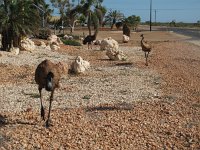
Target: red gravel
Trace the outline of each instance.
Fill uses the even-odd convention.
[[[17,114],[7,113],[0,114],[0,149],[88,149],[102,149],[106,150],[115,149],[175,149],[200,149],[200,79],[200,52],[199,47],[191,44],[180,42],[161,42],[154,45],[153,53],[151,54],[148,69],[153,69],[160,73],[162,78],[161,87],[164,92],[164,96],[160,97],[158,101],[154,101],[136,102],[132,104],[125,103],[109,105],[103,105],[98,107],[66,109],[67,110],[59,109],[52,111],[52,118],[53,126],[48,129],[44,128],[44,122],[40,120],[39,114],[36,110],[32,109]],[[143,67],[142,62],[138,62],[138,67]]]

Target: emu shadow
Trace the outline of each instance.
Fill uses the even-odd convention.
[[[133,63],[127,62],[123,62],[121,63],[117,63],[116,66],[123,66],[128,67],[133,66]]]
[[[109,59],[103,58],[105,59],[98,59],[96,60],[105,61],[112,61],[112,60],[108,58]]]
[[[129,111],[133,110],[134,106],[133,108],[133,104],[125,103],[127,102],[121,102],[123,103],[114,104],[110,106],[108,105],[96,106],[92,107],[88,107],[86,108],[86,112],[99,111],[110,111],[121,110],[125,110]]]
[[[18,125],[16,124],[23,125],[36,125],[36,123],[32,123],[29,121],[23,121],[19,119],[17,119],[10,121],[9,118],[4,116],[0,115],[0,127],[2,127],[6,125]]]
[[[0,115],[0,127],[2,127],[6,125],[6,119],[7,117]]]
[[[36,93],[27,93],[23,92],[24,95],[29,96],[32,98],[40,98],[40,95]]]

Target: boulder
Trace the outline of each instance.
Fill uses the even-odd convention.
[[[96,45],[101,45],[101,40],[95,40],[94,43]]]
[[[100,46],[100,50],[116,50],[120,47],[119,46],[118,42],[110,37],[109,38],[103,39],[101,42]]]
[[[129,36],[125,35],[123,35],[123,43],[128,43],[129,39],[130,40]]]
[[[20,49],[26,51],[30,51],[30,52],[34,50],[35,49],[35,45],[33,41],[28,38],[26,38],[21,41],[21,45]]]
[[[39,45],[40,47],[45,48],[46,48],[46,46],[45,42],[41,41],[38,42],[40,42]]]
[[[64,43],[60,40],[60,38],[55,35],[50,35],[52,36],[49,36],[47,40],[48,40],[48,45],[50,46],[51,50],[55,51],[59,49],[60,49],[59,45]]]
[[[127,58],[127,57],[123,52],[123,51],[111,49],[112,50],[107,50],[106,55],[112,60],[126,60]]]
[[[80,73],[86,72],[84,71],[90,68],[90,63],[89,62],[84,60],[79,56],[77,56],[77,57],[73,63],[72,63],[71,67],[71,71],[77,74]]]
[[[65,35],[62,37],[66,40],[73,40],[73,36],[68,35],[70,36],[66,35]]]
[[[51,44],[50,45],[51,50],[56,51],[61,48],[57,45],[58,44],[53,43]]]
[[[64,35],[63,37],[66,41],[67,39],[68,41],[69,37],[68,35]]]
[[[58,43],[55,45],[63,44],[63,43],[60,39],[60,38],[55,35],[52,35],[47,38],[49,44],[54,43]]]
[[[19,54],[20,50],[18,47],[11,47],[9,50],[12,54],[17,55]]]

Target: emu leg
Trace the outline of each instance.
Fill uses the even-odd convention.
[[[45,119],[45,113],[42,101],[42,92],[41,94],[42,88],[39,88],[40,97],[41,107],[41,116],[44,121]]]
[[[46,122],[46,126],[48,129],[49,125],[49,121],[50,117],[51,106],[53,99],[54,89],[52,92],[51,90],[50,102],[48,116],[48,118]]]
[[[145,57],[146,61],[145,65],[148,66],[147,59],[148,56],[146,52],[145,53]]]
[[[149,52],[147,52],[146,59],[146,63],[148,67],[148,60]]]

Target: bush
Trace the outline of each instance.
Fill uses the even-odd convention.
[[[120,29],[123,25],[123,23],[121,22],[117,22],[115,25],[117,29]]]
[[[35,37],[39,38],[40,39],[47,39],[51,34],[51,30],[49,29],[39,29],[38,33],[36,33]]]
[[[61,38],[64,37],[65,34],[58,34],[57,36]]]
[[[66,40],[62,39],[62,42],[66,45],[79,46],[80,46],[82,45],[78,42],[74,40]]]

